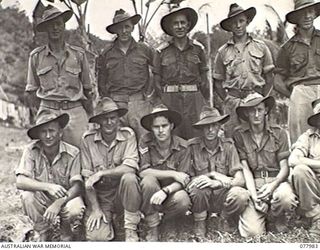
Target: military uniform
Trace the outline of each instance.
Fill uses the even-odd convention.
[[[141,210],[146,217],[147,224],[150,228],[158,226],[160,222],[159,211],[163,212],[168,219],[176,215],[183,215],[189,208],[191,204],[190,199],[186,191],[183,189],[169,195],[162,205],[157,206],[150,204],[150,200],[153,195],[163,187],[169,185],[175,181],[171,178],[169,179],[159,180],[150,175],[148,175],[141,179],[142,203]],[[140,172],[149,168],[161,170],[170,170],[188,173],[189,164],[190,160],[188,151],[187,150],[187,142],[183,139],[173,135],[170,147],[170,153],[167,157],[163,157],[159,152],[156,140],[151,132],[142,137],[139,143],[140,163]]]
[[[113,177],[102,177],[94,186],[99,204],[100,208],[106,216],[109,224],[101,222],[99,230],[95,228],[92,232],[87,229],[86,234],[88,240],[93,241],[104,241],[112,239],[107,233],[112,222],[112,213],[116,213],[119,209],[125,208],[125,223],[124,227],[135,230],[141,218],[135,214],[140,208],[141,199],[140,192],[140,188],[137,177],[134,173],[125,173],[121,178]],[[132,129],[127,127],[121,127],[117,132],[115,140],[109,146],[105,143],[99,130],[94,129],[86,132],[83,136],[81,144],[81,153],[82,175],[86,178],[101,170],[113,168],[123,165],[130,167],[137,171],[138,169],[138,156],[137,145],[135,135]],[[86,219],[88,218],[93,209],[89,206],[86,211]]]
[[[215,150],[212,151],[207,148],[202,138],[198,137],[188,141],[192,160],[192,165],[190,175],[194,177],[207,174],[213,171],[217,172],[226,176],[233,177],[237,171],[242,171],[242,168],[237,151],[232,140],[228,138],[224,139],[222,138],[218,138],[218,145]],[[193,204],[191,209],[194,214],[195,221],[199,221],[207,219],[208,211],[218,212],[222,213],[226,217],[231,217],[238,216],[244,210],[248,203],[249,199],[249,194],[247,190],[241,187],[234,186],[229,189],[222,187],[213,191],[211,188],[200,189],[195,187],[190,190],[190,196]]]
[[[152,80],[149,69],[155,74],[157,74],[155,66],[155,51],[142,42],[136,42],[133,38],[127,51],[125,54],[119,47],[117,39],[105,49],[101,57],[98,69],[98,90],[101,97],[107,96],[113,99],[119,107],[124,107],[128,109],[128,112],[121,120],[124,126],[128,126],[133,128],[138,138],[147,132],[140,126],[140,119],[145,115],[151,111],[151,107],[150,98],[145,97],[148,88],[153,89],[148,85],[152,84]]]
[[[82,104],[87,99],[84,94],[84,90],[90,91],[92,88],[89,75],[89,67],[84,50],[76,46],[70,45],[66,43],[63,54],[63,58],[60,62],[50,49],[48,45],[42,46],[37,48],[31,52],[29,60],[26,92],[36,91],[36,95],[41,101],[39,111],[43,109],[49,109],[59,114],[66,113],[70,115],[70,121],[68,125],[65,129],[63,140],[79,147],[82,134],[86,129],[88,120],[86,112]]]
[[[213,74],[214,78],[223,82],[223,87],[227,92],[227,96],[224,102],[224,114],[230,114],[230,121],[225,126],[226,136],[231,137],[235,127],[239,125],[240,121],[235,112],[236,107],[238,107],[242,99],[246,98],[249,93],[257,92],[263,95],[263,89],[266,84],[266,82],[263,76],[273,70],[274,67],[271,52],[264,42],[253,38],[249,36],[244,48],[241,52],[237,47],[232,38],[218,50],[215,60]]]
[[[18,167],[15,171],[16,175],[23,175],[37,181],[51,183],[60,185],[67,190],[70,189],[74,182],[78,181],[82,182],[82,177],[80,173],[80,156],[79,149],[67,143],[61,141],[59,147],[59,152],[51,164],[45,155],[41,146],[40,141],[36,140],[29,144],[24,151]],[[21,195],[24,212],[31,218],[34,223],[34,229],[40,233],[43,233],[50,230],[50,224],[44,221],[43,216],[47,208],[56,200],[46,192],[40,191],[33,192],[29,191],[23,191]],[[62,222],[65,221],[70,224],[73,219],[77,219],[82,214],[85,207],[81,197],[76,197],[65,204],[60,213],[66,216],[61,216]]]
[[[235,132],[234,136],[235,144],[241,160],[246,160],[252,172],[257,190],[265,184],[274,181],[280,170],[280,161],[287,158],[289,155],[288,138],[285,130],[277,126],[273,126],[266,123],[265,133],[264,134],[260,145],[258,145],[252,135],[252,133],[248,124],[244,124]],[[269,207],[268,214],[276,220],[282,216],[284,216],[284,211],[293,211],[297,206],[297,199],[289,183],[287,182],[282,182],[274,191],[270,200],[268,203]],[[266,215],[256,210],[252,202],[250,202],[248,206],[240,217],[240,222],[239,226],[240,234],[245,237],[261,234],[265,232]]]

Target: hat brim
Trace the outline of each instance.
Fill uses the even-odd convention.
[[[206,125],[217,123],[223,124],[229,121],[230,117],[231,116],[227,114],[219,117],[207,117],[203,119],[192,125],[195,128],[200,128]]]
[[[242,15],[240,14],[244,14],[246,15],[248,19],[248,23],[252,22],[252,21],[256,14],[256,9],[253,7],[251,7],[243,11],[237,13],[228,17],[220,22],[220,26],[225,30],[229,32],[231,32],[232,31],[231,26],[232,19],[233,19],[237,16]]]
[[[318,124],[320,123],[316,122],[320,119],[320,113],[318,113],[316,114],[312,115],[308,118],[307,122],[310,126],[314,127],[318,127]]]
[[[117,112],[119,117],[121,117],[125,115],[128,111],[127,109],[123,108],[119,108],[108,112],[102,112],[93,116],[89,118],[89,122],[92,123],[98,123],[100,117],[106,114],[113,112]]]
[[[191,8],[184,8],[170,13],[164,16],[161,20],[161,27],[163,31],[167,34],[171,36],[173,36],[173,34],[171,26],[171,21],[172,17],[178,14],[182,14],[186,15],[190,23],[190,26],[188,32],[189,32],[194,28],[197,23],[198,19],[198,15],[197,15],[196,11]]]
[[[68,124],[70,118],[68,114],[65,113],[60,115],[54,119],[38,124],[34,126],[27,131],[27,135],[32,139],[39,139],[38,131],[40,127],[41,127],[46,124],[56,121],[57,121],[62,129]]]
[[[129,20],[131,20],[132,24],[135,25],[140,21],[141,17],[141,15],[137,14],[135,15],[130,17],[119,22],[117,22],[107,26],[106,29],[109,33],[114,34],[116,34],[116,27],[120,24]]]
[[[163,116],[168,118],[174,125],[174,129],[175,128],[181,123],[182,118],[180,114],[180,113],[171,110],[167,110],[165,111],[161,111],[146,115],[147,116],[142,117],[141,121],[140,122],[142,127],[149,131],[151,131],[151,127],[153,122],[153,120],[155,117],[163,115]]]
[[[39,32],[46,32],[47,30],[47,26],[48,22],[49,22],[61,16],[62,16],[65,23],[72,17],[73,13],[71,10],[67,10],[61,13],[58,13],[43,21],[39,22],[36,26],[36,30]]]
[[[298,23],[298,20],[299,12],[304,9],[309,7],[314,6],[316,11],[316,16],[317,18],[320,14],[320,2],[315,2],[317,3],[313,3],[302,6],[290,12],[286,15],[286,19],[289,23],[296,24]]]
[[[240,118],[245,121],[248,121],[247,110],[249,108],[255,107],[256,106],[263,102],[264,102],[266,106],[268,109],[267,113],[269,113],[275,104],[275,100],[274,97],[270,96],[268,96],[261,99],[253,100],[236,108],[236,112],[239,118]]]

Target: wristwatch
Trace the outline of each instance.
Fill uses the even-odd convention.
[[[170,193],[170,191],[168,187],[167,187],[165,187],[161,189],[168,197]]]

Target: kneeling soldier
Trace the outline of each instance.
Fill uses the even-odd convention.
[[[142,179],[141,184],[143,201],[141,209],[145,216],[146,221],[149,228],[147,236],[147,241],[158,241],[159,237],[158,228],[160,221],[159,211],[163,212],[166,219],[179,215],[184,215],[190,206],[190,200],[187,193],[183,188],[189,183],[189,177],[188,173],[190,164],[189,155],[187,151],[187,143],[184,139],[172,134],[173,129],[178,126],[181,121],[181,115],[174,111],[169,110],[163,104],[155,107],[153,111],[141,119],[141,125],[150,132],[141,138],[139,143],[140,161],[141,170],[140,175]]]
[[[267,116],[274,105],[275,101],[273,97],[264,97],[257,93],[249,95],[244,101],[236,110],[238,116],[242,119],[248,122],[248,124],[243,124],[235,133],[234,138],[243,167],[243,171],[247,187],[250,193],[252,201],[240,217],[239,229],[242,236],[247,237],[261,234],[265,232],[266,228],[266,219],[274,225],[276,231],[286,231],[285,218],[284,213],[293,211],[297,205],[297,200],[287,180],[289,169],[287,159],[289,155],[288,140],[287,135],[285,130],[277,126],[271,126],[267,120]]]
[[[140,189],[136,173],[138,169],[138,154],[135,134],[131,128],[127,127],[119,127],[120,122],[119,118],[127,113],[127,109],[118,107],[112,99],[105,97],[97,103],[95,115],[90,118],[89,122],[96,123],[101,126],[97,129],[93,129],[86,132],[82,138],[81,147],[81,154],[82,174],[85,178],[86,195],[87,209],[85,218],[86,224],[86,236],[88,241],[108,241],[114,239],[114,232],[112,224],[112,215],[120,209],[124,208],[124,219],[125,237],[126,241],[139,241],[137,230],[137,226],[140,221],[140,214],[139,209],[141,201],[140,193]]]
[[[22,194],[22,201],[24,210],[34,223],[34,229],[40,233],[40,241],[51,241],[52,230],[51,226],[60,220],[61,236],[61,240],[66,241],[71,241],[73,237],[70,224],[82,217],[85,208],[80,194],[82,179],[80,172],[80,158],[79,149],[61,140],[63,133],[63,129],[67,124],[69,120],[69,114],[64,114],[58,115],[49,110],[42,110],[38,115],[36,121],[36,125],[28,130],[28,136],[34,140],[24,151],[19,165],[16,171],[17,179],[17,188],[24,190]]]
[[[231,225],[236,225],[240,214],[248,204],[249,198],[249,194],[247,190],[243,188],[244,182],[239,156],[232,139],[225,139],[217,136],[221,126],[229,120],[229,115],[220,115],[218,110],[208,107],[204,107],[200,115],[200,120],[192,126],[202,131],[202,136],[188,140],[192,158],[192,166],[191,175],[195,176],[189,185],[188,188],[192,202],[192,209],[195,223],[194,228],[195,236],[204,237],[206,232],[206,226],[205,221],[208,215],[208,211],[221,212],[221,216],[225,219],[224,230],[231,230]]]

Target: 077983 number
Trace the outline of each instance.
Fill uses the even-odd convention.
[[[316,243],[302,243],[301,245],[300,243],[300,248],[309,249],[314,249],[318,248],[318,244]]]

